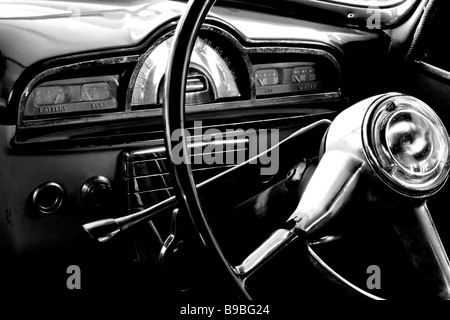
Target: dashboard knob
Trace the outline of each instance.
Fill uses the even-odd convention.
[[[112,189],[110,181],[106,177],[100,176],[94,176],[86,181],[83,185],[81,191],[81,195],[83,203],[90,207],[96,208],[106,206],[111,200],[112,193]]]
[[[65,194],[63,188],[58,183],[54,182],[45,182],[39,186],[33,191],[32,196],[32,203],[35,209],[41,214],[45,215],[54,213],[59,210],[63,203]]]

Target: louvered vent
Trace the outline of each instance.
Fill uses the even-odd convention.
[[[123,152],[120,159],[120,169],[121,179],[126,195],[127,206],[129,213],[132,213],[144,209],[157,203],[173,195],[173,191],[168,170],[168,164],[164,147],[158,147],[148,149],[128,151]],[[191,151],[190,156],[195,183],[199,183],[247,159],[249,155],[248,148],[248,139],[235,139],[233,140],[225,140],[217,142],[195,142],[188,144]],[[220,161],[211,161],[213,159]]]

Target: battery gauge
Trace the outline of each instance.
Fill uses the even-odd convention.
[[[256,71],[255,76],[256,85],[259,87],[271,86],[279,84],[280,78],[279,74],[277,69],[261,69]]]
[[[63,86],[43,86],[38,88],[34,92],[34,101],[37,106],[49,105],[65,103],[67,99]]]

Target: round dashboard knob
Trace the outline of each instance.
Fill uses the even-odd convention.
[[[96,176],[87,180],[83,185],[81,191],[81,196],[84,203],[88,206],[93,207],[97,207],[106,206],[111,199],[112,193],[112,189],[110,181],[106,177],[100,176]]]
[[[50,214],[54,213],[59,210],[64,200],[64,191],[62,187],[58,183],[54,182],[46,182],[37,187],[34,191],[32,195],[32,202],[34,207],[39,213],[44,214]]]

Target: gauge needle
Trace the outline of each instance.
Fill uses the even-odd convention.
[[[56,95],[53,105],[54,104],[58,104],[62,103],[62,101],[64,101],[63,97],[62,100],[61,102],[61,95],[59,94]]]
[[[260,79],[258,79],[258,83],[259,82],[261,86],[264,86],[264,84],[262,80]]]
[[[299,83],[300,83],[300,79],[296,76],[294,76],[294,79]]]
[[[92,101],[92,99],[89,94],[85,91],[86,92],[84,92],[88,99],[88,101]]]

